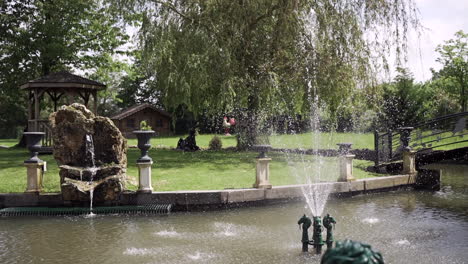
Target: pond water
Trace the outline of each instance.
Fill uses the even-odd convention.
[[[0,217],[0,263],[224,263],[319,263],[319,256],[301,253],[301,234],[297,222],[304,212],[309,212],[304,203],[289,203],[278,205],[235,209],[222,211],[187,213],[176,213],[166,216],[128,216],[124,215],[87,217]],[[383,254],[386,263],[468,263],[468,194],[466,186],[468,180],[468,166],[461,166],[460,174],[454,173],[458,180],[444,181],[440,192],[404,191],[358,196],[347,199],[335,199],[328,202],[324,213],[330,213],[337,221],[335,236],[338,240],[347,238],[368,243]]]

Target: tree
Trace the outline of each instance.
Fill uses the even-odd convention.
[[[255,144],[259,124],[270,116],[279,115],[309,114],[316,111],[322,103],[333,115],[337,112],[340,105],[353,90],[368,80],[379,63],[370,58],[386,53],[394,43],[398,53],[405,48],[405,33],[411,25],[418,26],[413,1],[337,1],[279,0],[197,1],[167,0],[155,1],[121,0],[120,4],[143,12],[143,20],[140,34],[144,65],[150,80],[147,84],[152,89],[160,91],[166,108],[175,109],[182,104],[195,114],[225,112],[240,109],[238,146],[245,147]]]
[[[455,90],[446,90],[450,93],[458,94],[460,106],[462,112],[467,111],[467,103],[468,95],[466,91],[468,86],[468,35],[462,31],[459,31],[454,34],[456,38],[445,41],[445,45],[439,45],[436,49],[440,56],[436,61],[443,65],[443,68],[437,72],[433,71],[433,79],[452,79],[456,84]]]
[[[420,121],[422,121],[425,110],[423,107],[423,102],[428,101],[424,96],[424,92],[420,84],[414,84],[414,79],[411,73],[407,69],[401,68],[397,69],[398,74],[392,83],[388,83],[382,84],[382,96],[380,100],[381,110],[381,127],[393,130],[401,127],[410,126]]]
[[[119,19],[110,12],[110,5],[100,1],[86,0],[69,1],[65,0],[35,0],[25,1],[8,0],[0,2],[0,63],[0,117],[0,136],[11,136],[11,131],[6,130],[19,124],[25,125],[26,117],[25,111],[26,101],[26,95],[19,92],[19,86],[26,81],[48,74],[53,71],[74,69],[87,72],[94,69],[108,62],[108,57],[119,51],[115,49],[125,42],[128,38],[119,25]]]

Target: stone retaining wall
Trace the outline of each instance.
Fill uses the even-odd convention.
[[[289,185],[285,186],[275,186],[270,189],[234,189],[199,191],[180,191],[144,193],[127,192],[122,194],[119,201],[110,202],[104,205],[133,205],[156,204],[173,204],[176,211],[185,211],[202,209],[235,207],[240,206],[278,202],[292,200],[301,200],[303,197],[301,189],[301,185]],[[416,175],[399,175],[395,176],[391,176],[362,179],[350,182],[321,183],[332,185],[332,196],[350,196],[363,193],[385,191],[397,189],[402,187],[413,186],[416,180]],[[62,195],[58,193],[39,194],[13,193],[9,194],[0,194],[0,208],[8,207],[37,206],[46,206],[50,207],[65,206],[86,206],[90,205],[86,203],[78,204],[62,200]]]

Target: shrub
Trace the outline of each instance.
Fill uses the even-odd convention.
[[[212,150],[220,150],[222,147],[222,143],[221,139],[217,136],[215,136],[210,140],[209,145],[209,149]]]
[[[152,127],[148,125],[146,120],[144,120],[140,122],[140,130],[144,130],[144,131],[148,130],[152,130]]]

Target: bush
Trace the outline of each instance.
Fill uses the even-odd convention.
[[[217,136],[215,136],[210,140],[209,145],[209,149],[212,150],[221,150],[222,146],[222,142],[220,138]]]

